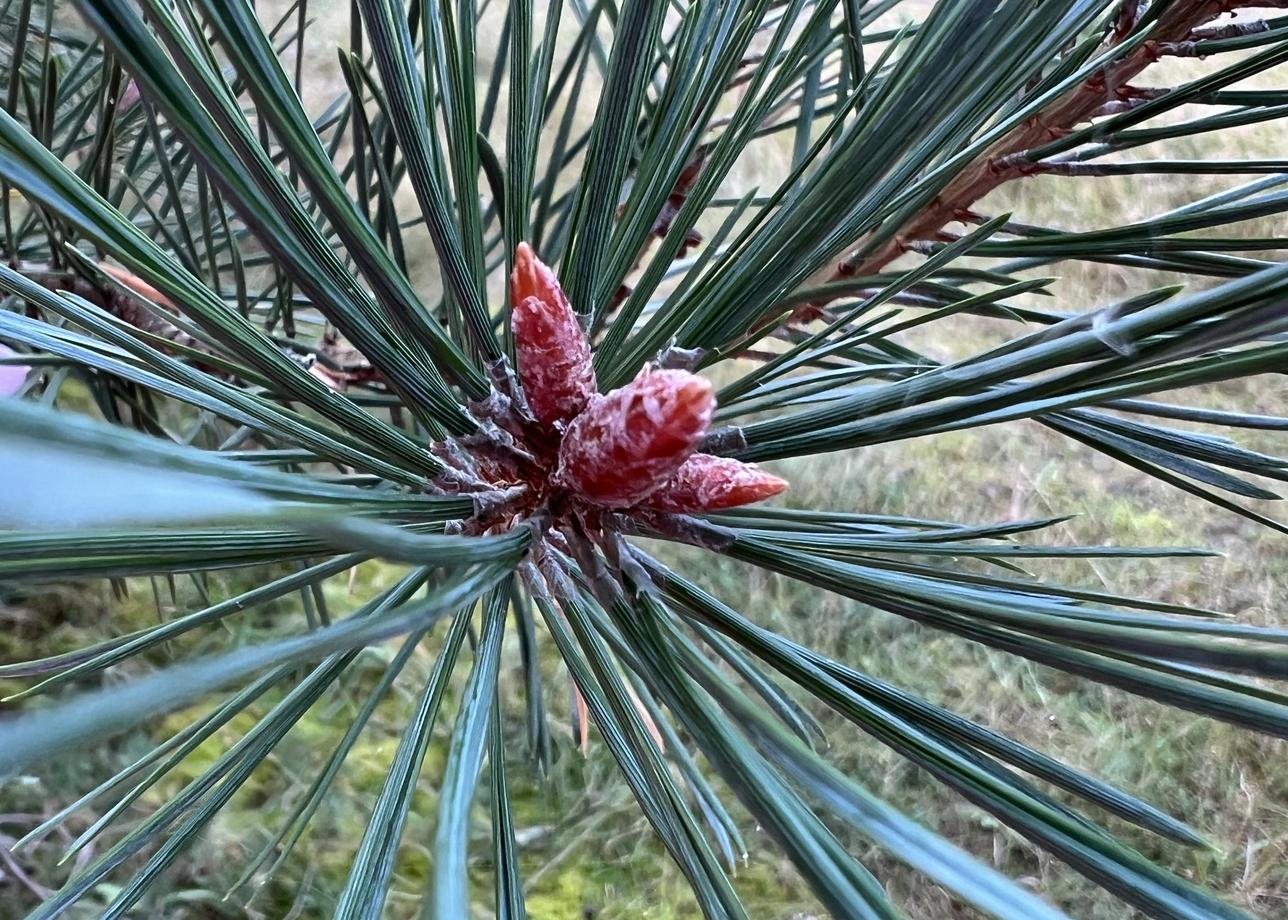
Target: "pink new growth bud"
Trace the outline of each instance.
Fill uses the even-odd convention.
[[[732,459],[695,452],[686,460],[673,477],[645,500],[644,507],[676,513],[712,511],[754,503],[784,492],[788,487],[787,481],[762,470],[757,466]]]
[[[546,427],[570,420],[583,410],[597,390],[589,344],[572,309],[551,269],[539,260],[526,242],[517,246],[511,283],[512,324],[518,373],[528,404],[537,420]]]
[[[672,478],[701,441],[709,426],[715,402],[710,382],[701,377],[679,370],[644,371],[633,382],[603,397],[596,397],[570,425],[561,446],[555,482],[604,507],[619,508],[634,506]]]

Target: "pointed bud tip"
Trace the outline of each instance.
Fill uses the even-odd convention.
[[[514,269],[510,284],[511,318],[518,374],[530,409],[541,425],[549,426],[558,421],[567,422],[580,412],[597,389],[589,343],[552,270],[540,262],[527,242],[516,246]]]
[[[759,482],[763,498],[772,497],[783,493],[788,490],[790,483],[785,479],[769,473],[765,473],[762,469],[761,474],[762,477]]]
[[[710,512],[755,503],[780,494],[788,488],[789,482],[754,465],[731,458],[695,453],[680,468],[674,477],[646,500],[645,507],[675,513]]]
[[[673,369],[650,371],[648,377],[665,380],[664,387],[668,388],[675,394],[672,398],[677,404],[687,407],[689,412],[696,416],[701,416],[704,434],[715,407],[715,394],[713,384],[706,378],[688,371]]]
[[[570,309],[554,271],[541,261],[529,244],[521,241],[515,249],[514,265],[510,280],[510,296],[512,308],[516,307],[529,297],[537,297],[551,305],[557,305],[561,308]]]

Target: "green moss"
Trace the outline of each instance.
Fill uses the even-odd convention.
[[[528,897],[526,903],[528,915],[533,920],[563,920],[584,916],[587,896],[591,883],[579,865],[575,865],[555,873]]]

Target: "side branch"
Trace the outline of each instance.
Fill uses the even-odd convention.
[[[1251,31],[1243,23],[1235,31],[1224,27],[1200,28],[1219,15],[1243,7],[1274,6],[1285,0],[1174,0],[1162,13],[1150,39],[1112,63],[1005,136],[957,175],[923,211],[899,228],[889,239],[871,248],[864,246],[837,262],[834,268],[810,280],[806,286],[875,274],[919,242],[940,239],[946,225],[974,218],[973,205],[1004,182],[1047,171],[1026,156],[1028,151],[1065,136],[1081,124],[1102,116],[1123,111],[1163,92],[1134,86],[1131,81],[1170,51],[1216,34]],[[1117,21],[1104,41],[1107,48],[1121,43],[1137,24],[1143,6],[1138,0],[1124,0]],[[798,309],[795,319],[806,321],[821,317],[824,303],[814,302]]]

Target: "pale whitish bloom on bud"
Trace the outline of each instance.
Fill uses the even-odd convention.
[[[520,243],[517,248],[511,282],[512,321],[518,375],[529,407],[537,420],[548,428],[559,422],[568,422],[584,409],[597,389],[588,341],[552,270],[538,259],[527,243]]]
[[[712,511],[754,503],[782,493],[788,488],[788,482],[753,465],[731,458],[695,453],[683,463],[673,478],[648,497],[644,504],[650,508],[676,513]]]

